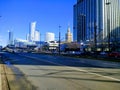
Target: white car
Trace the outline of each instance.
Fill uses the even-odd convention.
[[[104,52],[100,52],[100,55],[107,55],[107,53],[103,51]]]

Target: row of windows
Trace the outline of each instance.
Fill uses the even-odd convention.
[[[113,36],[117,36],[117,38],[120,38],[120,0],[83,0],[83,1],[76,4],[74,8],[74,24],[75,22],[74,27],[75,30],[74,37],[76,33],[77,38],[77,41],[86,40],[93,40],[94,38],[95,26],[97,26],[96,31],[97,36],[99,37],[101,36],[102,38],[100,39],[106,39],[108,36],[109,31],[110,33],[111,38]],[[110,2],[110,5],[107,5],[108,2]]]

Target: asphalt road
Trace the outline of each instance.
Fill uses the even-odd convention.
[[[35,87],[34,89],[41,90],[120,90],[120,63],[110,62],[95,60],[84,59],[80,59],[68,57],[54,56],[38,54],[28,53],[10,54],[12,53],[3,53],[3,55],[10,59],[4,59],[5,62],[7,67],[12,69],[13,73],[14,72],[15,77],[19,78],[20,77],[24,78],[29,82],[25,84],[27,85],[29,83]],[[29,90],[33,90],[32,86]],[[23,90],[25,90],[24,87]]]

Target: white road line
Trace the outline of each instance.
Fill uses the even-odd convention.
[[[84,72],[90,74],[98,76],[109,79],[116,81],[120,81],[120,79],[114,78],[109,76],[105,76],[97,73],[93,73],[83,69],[72,67],[61,64],[59,64],[49,61],[44,61],[47,62],[52,63],[57,65],[64,66],[71,69]],[[44,60],[39,59],[42,61]]]
[[[109,79],[116,81],[120,81],[120,79],[114,78],[109,76],[105,76],[97,73],[93,73],[86,70],[73,67],[68,67],[70,68],[78,71],[82,71],[87,73],[90,74],[98,76]]]
[[[94,75],[105,78],[116,81],[120,81],[120,79],[114,78],[109,76],[105,76],[97,73],[93,73],[83,69],[72,67],[61,64],[56,63],[49,61],[47,61],[40,59],[39,60],[46,62],[50,62],[49,63],[58,65],[62,66],[66,66],[64,67],[75,70],[84,72],[90,74]],[[26,57],[36,59],[38,59],[38,58],[28,56],[24,56]]]

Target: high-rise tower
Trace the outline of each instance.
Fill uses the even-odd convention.
[[[34,41],[40,41],[40,33],[37,29],[35,32]]]
[[[67,32],[65,36],[66,38],[66,42],[72,42],[72,33],[70,31],[70,27],[68,26]]]
[[[9,35],[8,42],[9,45],[13,45],[14,41],[13,43],[13,32],[12,31],[8,31]]]
[[[36,26],[36,22],[32,22],[31,24],[30,22],[30,27],[29,36],[30,40],[29,38],[30,41],[34,41],[35,37]]]
[[[32,22],[31,24],[30,22],[30,29],[28,37],[29,37],[29,41],[33,41],[32,42],[36,41],[40,41],[40,33],[37,29],[36,31],[36,22]]]
[[[116,39],[120,41],[120,0],[77,0],[77,4],[74,5],[74,12],[73,33],[74,41],[77,40],[78,42],[83,41],[89,40],[90,41],[94,41],[95,37],[98,43],[99,42],[103,42],[101,41],[108,42],[108,41],[110,42]]]

